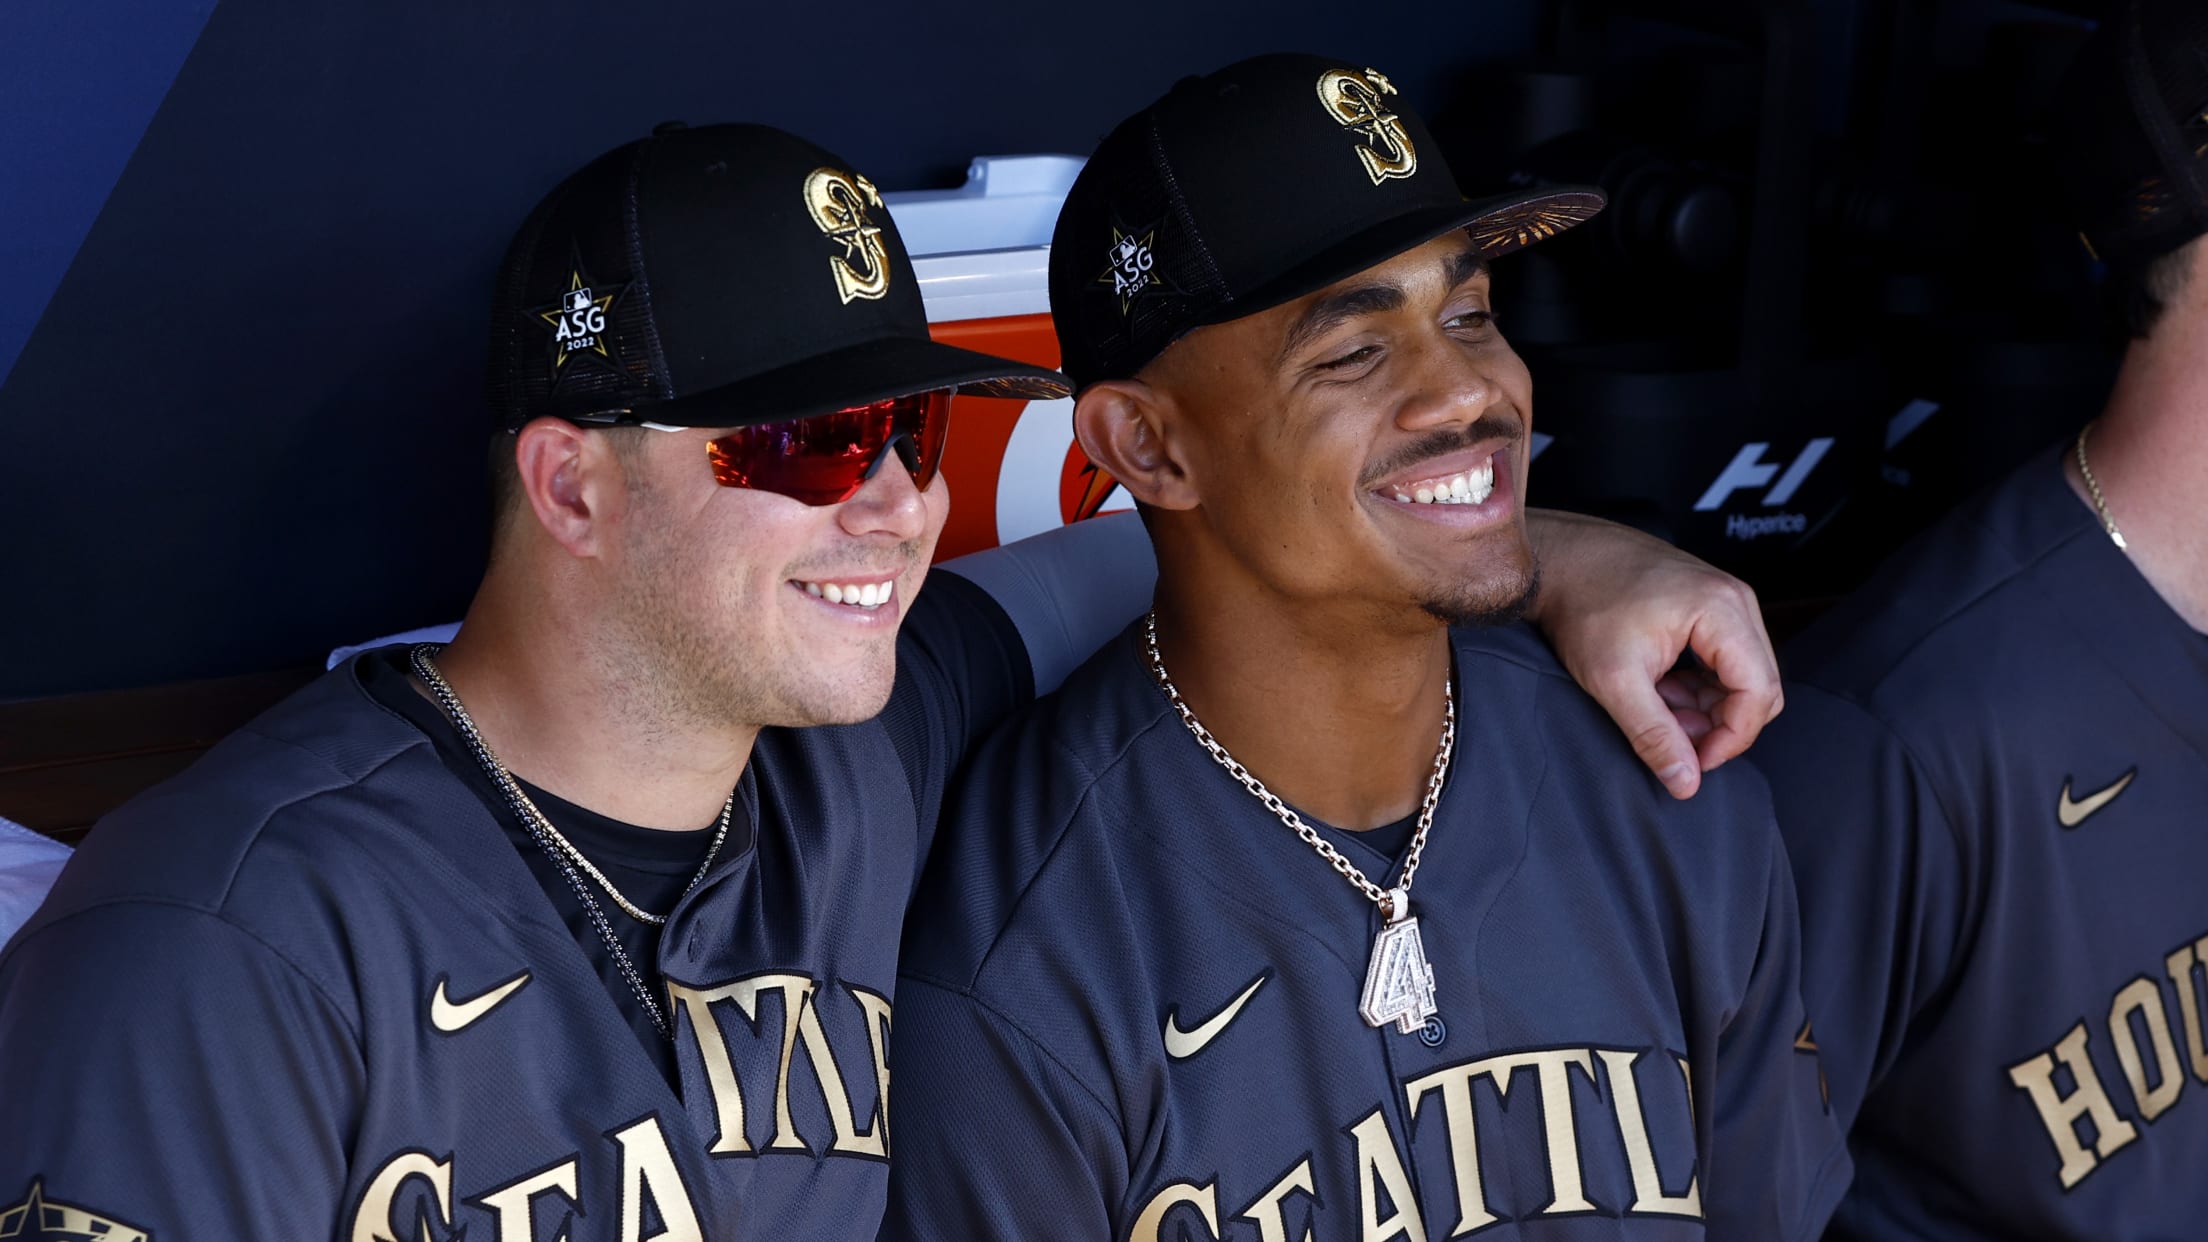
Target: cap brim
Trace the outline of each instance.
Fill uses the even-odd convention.
[[[639,420],[676,426],[736,427],[809,416],[925,391],[950,388],[959,394],[1035,400],[1069,396],[1071,384],[1056,371],[917,338],[884,337],[831,351],[713,389],[632,408]]]
[[[1491,258],[1533,245],[1595,217],[1606,204],[1606,195],[1594,187],[1569,186],[1545,188],[1422,208],[1379,223],[1326,248],[1240,298],[1223,304],[1199,323],[1220,323],[1255,314],[1311,293],[1458,229],[1466,231],[1483,256]]]

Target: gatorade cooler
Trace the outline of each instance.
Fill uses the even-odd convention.
[[[1048,245],[1061,204],[1083,162],[1075,156],[977,157],[959,190],[889,193],[883,196],[914,261],[933,336],[946,343],[1050,367],[1058,366],[1059,354],[1048,311]],[[960,396],[955,399],[942,473],[952,493],[951,513],[936,555],[940,559],[988,548],[1130,504],[1121,489],[1089,463],[1072,436],[1072,400],[1037,401]]]

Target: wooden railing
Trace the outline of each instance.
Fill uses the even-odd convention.
[[[74,845],[99,817],[146,788],[182,770],[211,745],[320,673],[310,667],[146,688],[0,703],[0,814]]]

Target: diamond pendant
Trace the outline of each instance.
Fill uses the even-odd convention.
[[[1394,1021],[1400,1033],[1412,1034],[1439,1011],[1435,1002],[1436,977],[1424,951],[1418,918],[1405,914],[1385,926],[1376,938],[1359,1009],[1365,1021],[1376,1029]],[[1407,903],[1399,889],[1392,908],[1407,912]]]

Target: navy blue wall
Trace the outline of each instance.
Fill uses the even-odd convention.
[[[1069,3],[627,4],[284,0],[11,0],[0,33],[0,653],[0,699],[130,686],[302,664],[335,643],[457,615],[480,567],[481,342],[489,277],[506,238],[534,199],[575,165],[665,119],[762,121],[801,131],[843,154],[888,189],[954,184],[972,154],[1086,150],[1111,122],[1183,74],[1282,46],[1324,51],[1384,67],[1414,100],[1433,101],[1464,67],[1530,51],[1539,0]]]

